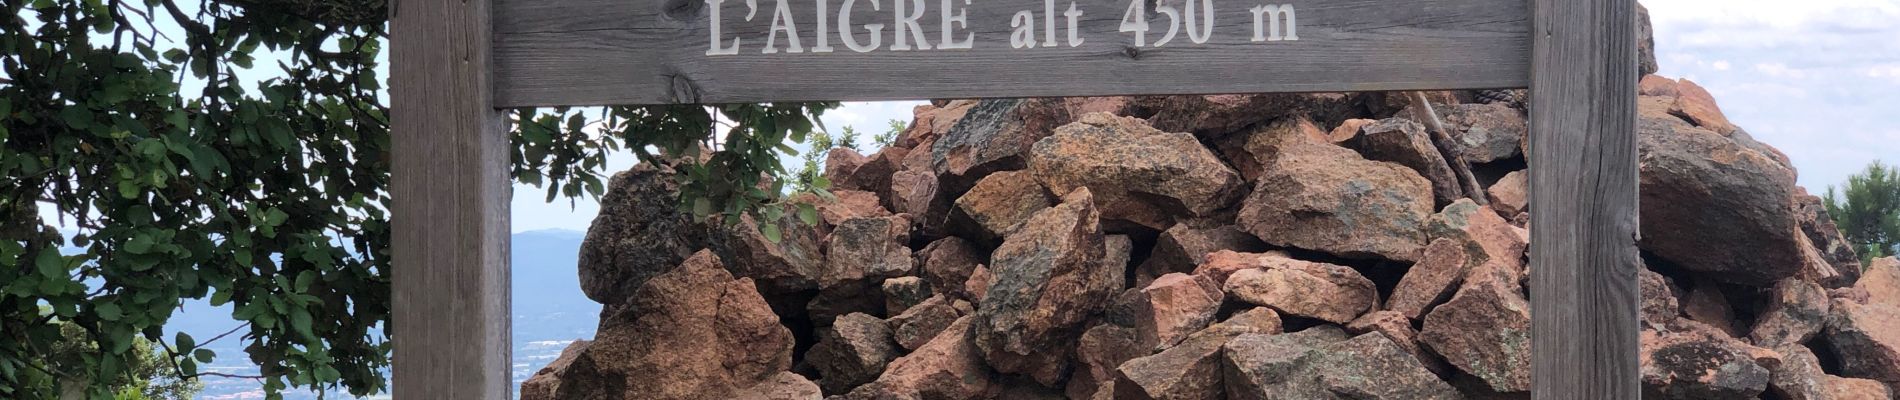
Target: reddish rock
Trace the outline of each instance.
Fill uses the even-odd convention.
[[[1433,309],[1424,319],[1420,341],[1455,367],[1479,379],[1492,390],[1501,393],[1529,391],[1531,382],[1530,369],[1530,303],[1520,295],[1518,281],[1509,273],[1491,264],[1467,272],[1462,288],[1449,301]]]
[[[1269,162],[1250,197],[1244,202],[1236,221],[1243,229],[1270,244],[1322,251],[1349,258],[1381,258],[1416,262],[1426,241],[1421,229],[1432,210],[1430,183],[1411,170],[1395,164],[1364,160],[1350,150],[1330,145],[1299,145],[1285,148]]]
[[[1434,239],[1425,249],[1424,255],[1401,279],[1386,302],[1386,308],[1412,319],[1419,319],[1432,307],[1450,298],[1457,290],[1466,270],[1472,266],[1464,246],[1457,240],[1446,238]]]
[[[1365,159],[1396,163],[1412,169],[1430,182],[1436,206],[1443,206],[1456,199],[1464,197],[1459,178],[1433,143],[1423,125],[1412,120],[1399,118],[1388,118],[1363,127],[1361,134],[1344,144],[1358,151]]]
[[[922,276],[930,286],[946,293],[956,293],[967,299],[972,299],[969,291],[965,290],[965,285],[979,264],[983,263],[982,256],[972,244],[962,238],[951,236],[931,242],[916,254],[916,262],[921,265]]]
[[[1075,357],[1076,365],[1065,388],[1065,393],[1072,399],[1095,399],[1108,400],[1113,399],[1116,368],[1129,360],[1151,354],[1150,348],[1143,346],[1137,328],[1105,323],[1092,326],[1077,340]]]
[[[831,326],[818,331],[818,342],[805,355],[805,361],[817,369],[821,377],[819,383],[826,393],[844,393],[852,388],[874,380],[894,358],[900,355],[886,322],[875,317],[861,313],[851,313],[837,318]]]
[[[1205,139],[1216,139],[1264,122],[1292,117],[1310,117],[1323,120],[1337,121],[1336,115],[1347,113],[1350,103],[1349,96],[1338,93],[1277,93],[1273,94],[1240,94],[1193,96],[1138,96],[1127,109],[1126,115],[1148,119],[1158,129],[1169,132],[1186,132]]]
[[[1418,332],[1413,326],[1411,319],[1397,312],[1388,310],[1370,312],[1345,325],[1347,332],[1357,335],[1376,332],[1384,335],[1405,352],[1415,357],[1423,367],[1435,373],[1449,375],[1450,369],[1440,358],[1424,349],[1417,341]]]
[[[1831,265],[1838,275],[1834,279],[1819,281],[1826,287],[1840,287],[1854,284],[1859,278],[1863,267],[1852,243],[1848,242],[1827,212],[1822,198],[1806,194],[1804,189],[1800,189],[1804,192],[1797,196],[1797,219],[1802,231],[1817,254],[1823,261]]]
[[[826,155],[824,176],[829,180],[836,182],[849,178],[855,171],[869,161],[869,158],[863,155],[854,149],[845,147],[836,147],[829,150]]]
[[[1737,326],[1733,310],[1726,297],[1721,290],[1714,282],[1703,281],[1691,288],[1688,294],[1681,302],[1681,307],[1684,315],[1689,319],[1711,326],[1732,337],[1745,337],[1746,333],[1741,331]]]
[[[966,301],[953,299],[938,294],[892,317],[887,321],[895,342],[907,350],[917,349],[935,337],[959,318],[973,312],[973,306]]]
[[[993,241],[1011,233],[1037,212],[1051,206],[1053,200],[1040,183],[1027,171],[1001,171],[989,175],[978,181],[975,186],[955,201],[956,210],[953,219],[967,219],[970,228],[959,230],[966,231],[965,235],[985,241]]]
[[[622,303],[648,279],[669,271],[695,252],[705,248],[712,242],[712,231],[676,207],[678,186],[672,178],[675,172],[672,168],[649,163],[641,163],[630,170],[616,174],[609,180],[607,192],[600,198],[601,210],[591,224],[581,245],[578,263],[580,288],[588,298],[602,304],[612,305]]]
[[[1287,253],[1279,251],[1270,251],[1262,253],[1245,253],[1228,250],[1220,250],[1208,254],[1207,260],[1194,269],[1194,275],[1206,276],[1215,282],[1224,285],[1232,274],[1242,270],[1264,268],[1280,259],[1290,258]]]
[[[813,289],[827,272],[822,255],[823,227],[805,224],[789,213],[774,222],[783,228],[781,240],[774,242],[765,237],[751,215],[741,215],[739,224],[714,228],[716,237],[710,248],[727,262],[727,268],[735,275],[754,279],[768,296],[768,301],[779,302],[780,295]]]
[[[1507,218],[1515,218],[1519,213],[1528,212],[1528,170],[1517,170],[1509,173],[1487,189],[1487,197],[1491,208],[1497,211],[1500,216]]]
[[[1681,312],[1674,286],[1667,278],[1645,267],[1638,270],[1639,286],[1641,297],[1640,308],[1642,320],[1651,328],[1658,328],[1670,326],[1678,319]]]
[[[1756,398],[1765,390],[1771,378],[1769,368],[1780,366],[1780,355],[1769,350],[1752,347],[1731,338],[1713,328],[1686,321],[1687,326],[1665,331],[1643,330],[1641,334],[1640,367],[1645,398],[1713,399]]]
[[[822,392],[819,386],[800,375],[790,372],[781,372],[755,386],[734,393],[732,399],[737,400],[810,400],[822,398]]]
[[[1748,336],[1757,347],[1778,348],[1805,343],[1824,328],[1829,311],[1830,302],[1824,289],[1819,285],[1812,282],[1791,278],[1778,282],[1771,290],[1764,307]]]
[[[1157,351],[1173,346],[1191,334],[1200,330],[1212,323],[1223,299],[1223,294],[1220,285],[1203,276],[1172,273],[1157,278],[1153,283],[1139,290],[1141,300],[1136,310],[1136,326],[1142,343]]]
[[[1220,399],[1225,397],[1221,371],[1221,349],[1233,337],[1249,334],[1277,334],[1281,331],[1280,319],[1270,310],[1255,308],[1194,334],[1178,345],[1153,355],[1129,360],[1118,367],[1118,378],[1114,385],[1115,399]]]
[[[1893,257],[1884,257],[1871,262],[1853,287],[1865,291],[1869,302],[1885,304],[1900,307],[1900,260]]]
[[[982,398],[991,384],[992,371],[984,364],[981,351],[974,346],[971,334],[972,316],[959,319],[930,341],[909,354],[892,361],[884,372],[874,382],[858,387],[844,397],[849,400],[892,399],[930,399],[973,400]]]
[[[1770,392],[1782,399],[1793,400],[1886,400],[1890,398],[1889,389],[1878,381],[1854,378],[1847,378],[1826,374],[1820,365],[1818,358],[1806,347],[1796,345],[1778,348],[1777,352],[1784,356],[1778,366],[1771,368]]]
[[[1637,138],[1639,143],[1641,248],[1688,271],[1728,282],[1763,286],[1796,274],[1808,265],[1812,248],[1803,248],[1795,236],[1801,234],[1795,215],[1794,182],[1792,173],[1771,156],[1738,141],[1667,115],[1652,97],[1638,102]]]
[[[1331,135],[1322,130],[1311,120],[1304,117],[1295,116],[1279,119],[1243,134],[1229,137],[1219,142],[1219,150],[1247,182],[1254,182],[1267,171],[1267,164],[1279,155],[1284,147],[1305,144],[1325,144],[1330,145],[1335,142],[1317,140]]]
[[[989,288],[992,277],[987,267],[983,265],[977,265],[965,285],[965,293],[969,296],[969,300],[973,302],[981,302],[985,298]]]
[[[980,100],[966,111],[964,116],[931,145],[932,171],[940,179],[940,189],[950,193],[962,193],[979,179],[995,171],[1024,169],[1027,165],[1025,158],[1033,144],[1052,133],[1056,127],[1069,122],[1071,118],[1061,99],[1047,98],[1030,99],[994,99]]]
[[[1261,254],[1259,259],[1266,267],[1236,271],[1222,285],[1226,293],[1246,303],[1270,307],[1282,313],[1340,323],[1346,323],[1371,309],[1377,302],[1378,293],[1373,283],[1349,267]]]
[[[1356,118],[1346,120],[1328,132],[1324,138],[1317,138],[1327,143],[1338,144],[1343,143],[1357,137],[1366,126],[1377,122],[1377,120]]]
[[[1639,81],[1638,91],[1640,95],[1673,98],[1680,94],[1677,88],[1678,84],[1676,80],[1657,75],[1651,74],[1642,77]]]
[[[911,307],[921,303],[933,295],[932,288],[924,282],[922,278],[911,276],[905,276],[884,280],[881,285],[887,313],[894,315],[903,313]]]
[[[1866,305],[1837,298],[1830,306],[1832,314],[1826,331],[1828,342],[1839,359],[1843,376],[1873,379],[1883,382],[1891,388],[1900,387],[1900,305],[1879,302],[1878,298]]]
[[[1122,271],[1104,267],[1104,243],[1092,194],[1085,188],[1066,195],[1061,204],[1038,213],[1022,228],[1004,240],[992,255],[990,287],[978,305],[974,325],[975,343],[990,366],[1001,372],[1030,376],[1044,385],[1054,387],[1064,376],[1070,345],[1085,327],[1081,324],[1111,301],[1123,283]]]
[[[928,150],[927,142],[934,141],[949,131],[977,102],[973,100],[956,100],[942,106],[930,105],[920,105],[913,109],[913,121],[893,141],[891,146],[915,149],[921,148]]]
[[[758,293],[751,279],[733,277],[710,251],[700,251],[673,270],[650,279],[632,295],[626,307],[605,313],[594,342],[577,353],[568,367],[554,375],[560,382],[554,398],[604,398],[693,399],[725,396],[757,385],[790,368],[793,338]]]
[[[900,147],[886,147],[874,154],[870,155],[868,160],[847,174],[832,178],[833,187],[841,189],[873,191],[886,198],[891,198],[892,177],[895,172],[904,169],[904,161],[910,150]]]
[[[1366,334],[1348,339],[1330,326],[1283,335],[1247,335],[1228,342],[1225,373],[1230,399],[1309,398],[1376,399],[1392,400],[1413,399],[1462,399],[1462,395],[1431,372],[1385,334]]]
[[[868,217],[881,217],[891,215],[891,212],[880,205],[879,197],[874,193],[865,191],[840,189],[829,191],[834,196],[831,200],[822,199],[812,195],[799,196],[795,201],[807,202],[813,206],[821,220],[827,228],[825,232],[851,218]]]
[[[1136,283],[1145,284],[1154,278],[1172,272],[1192,272],[1207,261],[1210,253],[1224,250],[1244,252],[1261,252],[1267,250],[1267,245],[1251,235],[1241,231],[1237,227],[1226,225],[1210,228],[1196,228],[1184,222],[1171,227],[1159,235],[1149,256],[1136,270]],[[1224,282],[1225,274],[1218,279]]]
[[[1425,230],[1430,237],[1454,239],[1464,245],[1469,265],[1497,264],[1502,270],[1521,276],[1525,269],[1527,251],[1529,246],[1528,231],[1515,227],[1494,212],[1467,199],[1460,199],[1430,217]]]
[[[1128,235],[1104,235],[1104,255],[1102,267],[1116,271],[1126,271],[1133,255],[1133,239]],[[1118,276],[1124,274],[1118,273]]]
[[[1676,87],[1678,94],[1669,109],[1669,113],[1685,119],[1700,127],[1725,135],[1734,132],[1737,128],[1726,119],[1712,95],[1695,83],[1687,79],[1681,79]]]
[[[880,281],[864,279],[844,281],[838,284],[821,289],[804,304],[807,319],[817,326],[829,326],[835,318],[852,313],[863,313],[875,316],[882,315],[890,315],[886,311]]]
[[[1527,116],[1521,111],[1502,103],[1460,104],[1448,105],[1438,110],[1443,114],[1443,120],[1455,150],[1466,163],[1487,163],[1519,157],[1528,136]]]
[[[937,177],[929,171],[921,169],[907,169],[893,173],[888,198],[884,198],[884,204],[897,213],[909,214],[922,225],[926,231],[938,232],[946,222],[952,206],[950,198],[939,190]]]
[[[866,279],[878,281],[907,274],[912,270],[910,251],[907,245],[909,241],[910,221],[905,215],[882,217],[862,217],[848,219],[838,225],[832,233],[826,257],[827,272],[817,280],[820,287],[831,287],[842,282]]]
[[[1319,347],[1348,340],[1348,335],[1335,326],[1324,325],[1292,333],[1282,334],[1252,334],[1240,335],[1224,345],[1221,360],[1221,376],[1224,389],[1230,399],[1259,400],[1286,398],[1322,398],[1331,396],[1322,389],[1315,387],[1317,383],[1301,378],[1314,378],[1308,373],[1312,367],[1312,361],[1323,356],[1315,354]]]
[[[1028,161],[1029,168],[1035,179],[1054,192],[1063,193],[1086,187],[1094,194],[1104,219],[1127,221],[1158,230],[1167,228],[1176,217],[1206,215],[1226,207],[1239,197],[1242,182],[1240,176],[1189,134],[1164,132],[1153,128],[1141,119],[1097,113],[1080,116],[1076,122],[1057,128],[1054,134],[1037,142]]]
[[[557,400],[561,382],[557,376],[570,367],[574,361],[592,342],[588,340],[577,340],[572,342],[551,362],[522,383],[520,389],[520,400]]]

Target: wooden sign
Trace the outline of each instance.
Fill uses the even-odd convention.
[[[510,399],[509,222],[508,130],[500,109],[519,107],[792,101],[1457,89],[1530,87],[1530,124],[1527,157],[1530,169],[1533,393],[1537,399],[1638,399],[1635,100],[1635,0],[393,0],[391,11],[393,392],[401,399]]]
[[[1529,86],[1530,10],[1526,0],[864,0],[496,0],[494,56],[499,107],[589,104],[713,103],[810,100],[872,100],[1103,95],[1505,88]]]

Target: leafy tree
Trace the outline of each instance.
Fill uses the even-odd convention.
[[[855,150],[860,150],[856,142],[859,135],[852,126],[845,126],[839,135],[835,137],[826,132],[814,132],[807,136],[805,142],[808,146],[808,151],[800,155],[802,162],[802,167],[792,172],[792,176],[788,177],[793,183],[789,189],[796,191],[813,191],[830,184],[823,177],[825,162],[829,150],[840,147]]]
[[[1849,242],[1861,253],[1863,264],[1872,259],[1895,254],[1896,249],[1900,249],[1900,171],[1876,161],[1867,166],[1862,172],[1849,177],[1847,182],[1840,188],[1830,187],[1824,197],[1828,212]]]
[[[136,336],[122,367],[127,373],[106,377],[115,399],[190,399],[202,389],[202,383],[178,376],[175,369],[168,365],[169,360],[153,347],[153,342]],[[28,372],[43,375],[34,378],[70,381],[75,384],[65,385],[67,390],[83,390],[87,388],[84,383],[93,380],[84,366],[88,364],[87,357],[96,357],[99,350],[97,343],[84,339],[85,332],[75,324],[60,321],[55,322],[66,336],[54,344],[52,353],[45,361],[46,371],[32,370]],[[197,349],[208,359],[213,354],[207,349]],[[65,398],[77,398],[81,396],[73,395]]]
[[[886,147],[892,144],[899,135],[908,128],[908,124],[901,120],[893,119],[888,121],[888,131],[873,136],[873,142],[879,145],[879,147]]]
[[[385,391],[390,353],[390,311],[388,193],[390,131],[381,67],[388,12],[386,0],[25,0],[5,2],[0,22],[0,218],[0,361],[0,398],[55,398],[64,386],[84,385],[90,398],[112,398],[115,383],[135,374],[125,367],[147,354],[134,350],[141,339],[152,341],[176,375],[187,380],[209,375],[197,366],[218,356],[201,350],[190,335],[163,337],[161,328],[186,298],[229,306],[247,328],[229,339],[244,342],[245,356],[262,371],[254,376],[272,396],[291,387],[365,395]],[[549,199],[599,195],[607,152],[630,151],[643,161],[684,156],[682,207],[702,216],[781,213],[784,180],[762,184],[785,171],[777,157],[812,129],[815,117],[835,103],[524,109],[514,113],[513,177],[547,190]],[[99,352],[69,362],[49,362],[66,339],[91,343]],[[272,70],[270,79],[243,79],[252,68]],[[80,382],[55,380],[47,376],[81,377]]]

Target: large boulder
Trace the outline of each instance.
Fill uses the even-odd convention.
[[[1529,212],[1528,197],[1529,193],[1528,170],[1517,170],[1508,173],[1487,189],[1486,195],[1491,207],[1499,213],[1501,217],[1515,219],[1520,213]]]
[[[1425,230],[1430,237],[1452,239],[1465,247],[1465,253],[1471,265],[1492,264],[1498,266],[1501,270],[1520,275],[1524,272],[1530,239],[1528,230],[1514,226],[1495,212],[1468,199],[1460,199],[1430,217]]]
[[[973,306],[966,301],[948,298],[942,295],[937,295],[892,317],[887,321],[893,338],[897,344],[907,350],[917,349],[941,333],[959,318],[973,312]]]
[[[755,219],[750,215],[743,215],[737,225],[714,227],[716,235],[710,249],[727,261],[727,268],[736,275],[755,279],[771,301],[778,302],[783,294],[816,288],[828,272],[821,252],[823,245],[822,226],[805,225],[792,214],[784,214],[775,223],[784,228],[779,241],[772,241],[764,235]]]
[[[974,186],[955,201],[955,208],[950,215],[954,225],[950,228],[965,236],[991,243],[1009,234],[1026,222],[1037,212],[1050,207],[1054,199],[1028,171],[998,171],[977,181]]]
[[[1345,143],[1369,160],[1392,162],[1411,168],[1431,183],[1436,206],[1443,206],[1456,199],[1464,197],[1460,179],[1434,144],[1423,125],[1413,120],[1400,118],[1388,118],[1364,126],[1359,134]]]
[[[1225,389],[1221,372],[1221,349],[1233,338],[1249,334],[1276,334],[1282,331],[1281,322],[1277,314],[1265,308],[1256,308],[1236,315],[1189,337],[1180,344],[1156,354],[1127,361],[1117,369],[1118,377],[1114,385],[1115,399],[1134,399],[1147,400],[1178,399],[1182,400],[1197,399],[1211,400],[1224,398]]]
[[[999,372],[1027,375],[1048,386],[1055,386],[1065,375],[1070,345],[1084,328],[1083,323],[1110,301],[1123,283],[1122,270],[1104,267],[1105,247],[1093,196],[1084,187],[1064,196],[1061,204],[1038,213],[1021,229],[1008,237],[992,254],[990,286],[978,305],[974,325],[974,343],[982,352],[986,361]]]
[[[1177,344],[1188,336],[1206,327],[1212,323],[1224,298],[1220,285],[1205,276],[1173,273],[1159,277],[1147,286],[1138,290],[1135,311],[1135,325],[1140,336],[1140,342],[1153,351],[1159,351]]]
[[[1085,187],[1094,193],[1104,219],[1127,221],[1156,230],[1167,229],[1176,217],[1208,215],[1231,204],[1241,192],[1241,177],[1189,134],[1164,132],[1153,128],[1140,119],[1094,113],[1082,116],[1074,123],[1058,127],[1054,134],[1036,143],[1028,162],[1030,171],[1037,180],[1054,192],[1063,193]]]
[[[1820,282],[1826,287],[1837,287],[1851,285],[1858,280],[1863,267],[1852,243],[1846,240],[1830,215],[1821,197],[1810,195],[1804,192],[1797,196],[1797,218],[1802,231],[1819,256],[1832,266],[1835,272],[1839,274],[1836,278]]]
[[[954,293],[965,299],[976,299],[964,289],[978,265],[985,261],[971,242],[958,237],[951,236],[936,240],[927,245],[915,254],[916,262],[921,265],[921,273],[926,282],[939,293]]]
[[[520,400],[557,400],[561,383],[558,375],[572,366],[574,361],[592,342],[588,340],[577,340],[572,342],[552,361],[522,383],[520,389]]]
[[[1068,122],[1071,118],[1061,99],[1040,98],[1036,99],[997,99],[981,100],[969,108],[954,125],[931,144],[932,170],[942,183],[939,189],[951,193],[962,193],[979,179],[994,171],[1023,169],[1027,166],[1025,157],[1034,143],[1051,134],[1056,127]]]
[[[855,387],[874,380],[883,372],[885,366],[900,355],[898,347],[886,322],[875,317],[860,313],[851,313],[837,318],[831,326],[818,331],[818,342],[805,354],[805,362],[817,369],[821,377],[818,383],[826,393],[843,393]]]
[[[1268,162],[1250,197],[1245,200],[1236,221],[1247,232],[1270,244],[1322,251],[1349,258],[1380,258],[1416,262],[1426,241],[1422,229],[1432,209],[1432,196],[1429,182],[1410,169],[1396,164],[1365,160],[1350,150],[1332,145],[1303,144],[1284,147]]]
[[[857,387],[843,398],[850,400],[897,399],[923,399],[974,400],[982,398],[991,385],[992,371],[984,364],[981,351],[974,346],[971,329],[973,317],[966,316],[953,323],[940,334],[912,352],[891,362],[881,375],[873,382]]]
[[[1808,261],[1807,251],[1795,237],[1802,234],[1793,207],[1794,182],[1792,173],[1769,155],[1748,147],[1721,133],[1698,127],[1668,113],[1660,98],[1644,97],[1639,102],[1638,134],[1640,172],[1641,248],[1688,270],[1733,283],[1766,285],[1801,272]]]
[[[1852,377],[1873,379],[1883,382],[1893,388],[1900,389],[1900,305],[1875,301],[1863,304],[1850,299],[1836,298],[1831,305],[1832,314],[1827,329],[1827,342],[1839,359],[1842,375]]]
[[[1891,305],[1900,306],[1900,259],[1893,257],[1883,257],[1872,261],[1854,286],[1857,289],[1867,292],[1869,301]]]
[[[884,279],[902,276],[910,273],[913,269],[911,254],[908,246],[911,224],[906,214],[881,217],[861,217],[848,219],[839,224],[832,233],[826,257],[826,273],[817,280],[820,287],[830,287],[845,282],[867,279],[880,282]]]
[[[708,250],[693,254],[678,267],[650,279],[631,295],[624,307],[612,308],[603,318],[595,340],[579,352],[565,368],[554,375],[560,382],[554,398],[604,398],[693,399],[729,396],[773,378],[790,367],[794,339],[758,293],[751,278],[734,278]]]
[[[591,224],[581,247],[578,264],[580,286],[586,297],[603,304],[614,305],[627,301],[629,296],[651,278],[669,271],[695,252],[708,247],[712,234],[706,226],[693,220],[693,216],[681,212],[678,206],[678,185],[673,179],[674,169],[644,162],[630,170],[615,174],[609,181],[608,189],[600,199],[600,211]]]
[[[1523,112],[1503,103],[1459,104],[1445,106],[1439,111],[1444,114],[1444,121],[1455,150],[1466,163],[1486,163],[1515,158],[1521,155],[1528,133],[1527,119]]]
[[[779,373],[755,386],[734,393],[732,399],[737,400],[813,400],[822,398],[822,392],[819,386],[801,375],[789,371]]]
[[[1823,287],[1812,282],[1793,278],[1789,278],[1776,283],[1765,300],[1767,304],[1756,320],[1748,336],[1756,346],[1775,348],[1805,343],[1825,327],[1829,313],[1830,301]]]
[[[1455,367],[1479,379],[1492,390],[1500,393],[1523,392],[1531,389],[1531,331],[1530,304],[1521,294],[1516,277],[1493,264],[1467,271],[1463,287],[1447,302],[1435,308],[1424,318],[1420,341]]]
[[[1282,313],[1343,324],[1370,310],[1377,302],[1377,289],[1372,282],[1351,268],[1338,265],[1300,260],[1269,254],[1260,254],[1259,263],[1265,267],[1236,271],[1226,279],[1223,288],[1230,295],[1243,302],[1272,308]]]
[[[1075,357],[1076,365],[1065,387],[1065,392],[1071,399],[1114,400],[1114,388],[1119,366],[1132,359],[1152,354],[1152,348],[1143,345],[1138,328],[1110,323],[1099,323],[1088,328],[1077,340]]]
[[[1397,312],[1387,310],[1370,312],[1347,324],[1345,328],[1348,332],[1357,335],[1372,333],[1378,333],[1384,335],[1400,348],[1418,360],[1423,367],[1435,373],[1446,375],[1450,373],[1449,366],[1437,356],[1424,349],[1417,341],[1418,334],[1411,319]]]
[[[1137,284],[1146,284],[1156,277],[1173,272],[1192,272],[1208,260],[1209,254],[1223,250],[1242,252],[1262,252],[1267,250],[1267,245],[1251,235],[1231,225],[1224,225],[1208,228],[1197,228],[1188,223],[1179,223],[1162,232],[1157,238],[1147,259],[1138,266],[1135,273]]]
[[[1825,373],[1817,356],[1804,346],[1786,346],[1775,350],[1783,356],[1779,365],[1770,369],[1771,377],[1769,390],[1781,399],[1794,400],[1852,400],[1856,399],[1883,400],[1890,398],[1890,390],[1883,384],[1875,380],[1841,377]]]
[[[1370,333],[1347,339],[1335,328],[1328,326],[1282,335],[1244,335],[1226,343],[1224,372],[1229,399],[1365,399],[1374,400],[1441,399],[1447,400],[1464,398],[1452,386],[1441,380],[1402,347],[1383,334]]]
[[[1780,355],[1768,350],[1754,347],[1728,337],[1719,330],[1693,322],[1685,321],[1677,327],[1664,331],[1646,329],[1641,332],[1640,367],[1644,398],[1693,399],[1719,399],[1756,398],[1766,389],[1771,378],[1769,368],[1780,366]]]
[[[1426,246],[1423,257],[1409,269],[1394,288],[1386,303],[1386,308],[1411,319],[1421,319],[1430,308],[1448,299],[1457,291],[1465,272],[1474,265],[1461,242],[1450,238],[1438,238]]]

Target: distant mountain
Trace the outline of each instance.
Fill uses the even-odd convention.
[[[514,359],[511,372],[518,384],[555,357],[572,340],[593,337],[601,305],[585,297],[578,284],[578,249],[585,234],[569,230],[540,230],[513,234],[511,249]],[[183,309],[174,315],[167,327],[167,337],[180,329],[198,338],[210,338],[242,324],[230,318],[230,306],[212,307],[205,301],[187,301]],[[206,369],[235,374],[254,373],[255,369],[241,350],[240,333],[209,346],[220,357]],[[244,379],[207,378],[205,391],[199,399],[263,399],[260,383]],[[287,394],[287,399],[315,399],[315,394]]]

